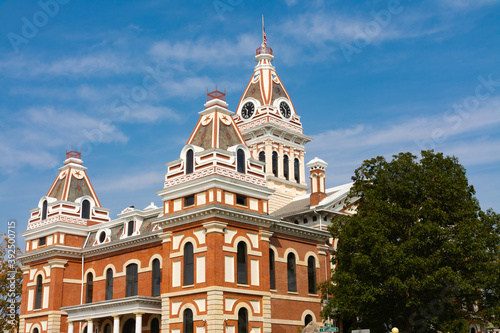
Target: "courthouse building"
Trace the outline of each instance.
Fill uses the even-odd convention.
[[[221,332],[234,333],[295,332],[310,321],[322,323],[320,315],[322,304],[317,284],[330,277],[330,235],[325,229],[336,215],[353,213],[345,204],[351,184],[325,189],[325,162],[316,157],[305,163],[305,144],[313,139],[304,134],[300,117],[273,65],[273,51],[264,43],[256,52],[256,67],[234,113],[229,110],[223,93],[217,90],[207,94],[207,101],[189,138],[176,160],[167,163],[165,179],[158,179],[158,194],[162,200],[161,208],[153,204],[143,209],[128,206],[113,220],[99,200],[78,152],[68,152],[58,175],[31,213],[27,229],[23,234],[26,240],[25,253],[22,258],[24,276],[21,310],[20,333],[69,332],[155,332],[188,333]]]

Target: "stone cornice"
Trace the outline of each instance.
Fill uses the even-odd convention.
[[[269,230],[277,233],[309,239],[317,241],[326,242],[331,236],[329,232],[322,231],[314,229],[307,227],[296,225],[292,223],[288,222],[280,222],[273,225]]]

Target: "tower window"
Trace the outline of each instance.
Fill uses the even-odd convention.
[[[275,151],[273,151],[272,156],[272,171],[274,176],[277,177],[278,177],[278,153]]]
[[[296,267],[295,256],[293,253],[289,253],[287,257],[287,273],[288,291],[291,292],[295,292],[297,291],[296,282]]]
[[[44,200],[42,205],[42,209],[41,220],[45,220],[47,217],[47,211],[48,205],[47,200]]]
[[[86,303],[92,303],[93,299],[93,277],[92,273],[88,273],[87,276],[86,295]]]
[[[195,196],[193,195],[191,195],[184,198],[184,207],[186,207],[191,206],[195,204]]]
[[[106,271],[106,279],[105,298],[107,300],[111,300],[113,297],[113,270],[110,268],[109,267]]]
[[[39,246],[43,246],[46,245],[46,236],[39,238],[38,246],[39,244]]]
[[[185,244],[184,251],[184,276],[183,283],[185,286],[188,285],[193,285],[194,283],[194,254],[193,247],[192,243],[189,242]]]
[[[193,173],[194,167],[194,153],[192,149],[189,149],[186,154],[186,174],[188,174]]]
[[[236,204],[244,206],[247,206],[247,198],[246,196],[237,194],[236,197]]]
[[[193,333],[193,313],[191,309],[185,309],[183,315],[183,333]]]
[[[239,242],[237,248],[237,283],[240,284],[247,284],[248,282],[248,278],[247,257],[247,248],[245,243],[243,242]]]
[[[243,150],[244,149],[238,149],[237,152],[237,172],[241,173],[245,173],[246,172],[245,167],[245,154]]]
[[[308,259],[308,290],[309,294],[316,294],[316,271],[315,258],[311,255]]]
[[[83,200],[81,206],[82,207],[81,216],[82,219],[90,219],[90,202],[87,200]]]
[[[285,179],[289,180],[289,159],[287,155],[284,155],[283,158],[283,171]]]
[[[35,304],[34,308],[37,309],[41,309],[42,295],[42,276],[38,274],[37,278],[35,290]]]
[[[248,333],[248,313],[246,309],[245,308],[241,308],[238,312],[238,333]]]
[[[127,229],[127,236],[132,236],[134,232],[135,222],[136,221],[132,220],[128,222]]]
[[[270,278],[270,289],[276,289],[275,272],[275,255],[273,250],[271,249],[269,249],[269,260]]]
[[[294,161],[294,178],[297,183],[300,183],[300,163],[298,158],[295,158]]]
[[[132,296],[136,296],[138,292],[138,265],[136,264],[129,264],[126,268],[126,297]]]
[[[265,151],[261,151],[259,154],[259,161],[264,162],[264,167],[263,171],[265,172],[266,171],[265,160]]]
[[[152,265],[152,296],[158,296],[160,295],[161,275],[160,263],[159,259],[154,259]]]

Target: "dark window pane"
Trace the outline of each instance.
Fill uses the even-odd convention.
[[[312,320],[312,316],[308,314],[309,315],[306,315],[304,323],[306,327]]]
[[[241,308],[238,312],[238,333],[248,333],[248,313],[246,309],[245,308]]]
[[[93,299],[93,277],[92,273],[88,273],[87,277],[86,294],[86,303],[92,303]]]
[[[247,197],[242,195],[236,195],[236,204],[240,205],[247,206]]]
[[[159,320],[156,318],[154,318],[151,322],[151,333],[158,333],[160,332],[160,328],[158,327],[160,327]]]
[[[186,156],[186,174],[188,174],[193,173],[194,167],[194,153],[192,149],[191,149],[187,151]]]
[[[192,196],[188,196],[184,198],[184,206],[186,207],[191,206],[195,204],[195,199],[194,195],[190,195]]]
[[[288,287],[288,291],[295,292],[297,291],[296,282],[296,269],[295,256],[293,253],[289,253],[287,257],[287,273]]]
[[[134,230],[134,228],[135,224],[133,220],[132,220],[128,222],[127,233],[128,236],[131,236],[133,234]]]
[[[265,162],[265,151],[261,151],[259,154],[259,161],[266,163]],[[263,169],[264,173],[266,170],[265,163],[264,165],[264,171]]]
[[[297,183],[300,183],[300,163],[298,158],[295,158],[294,161],[294,178]]]
[[[186,309],[185,311],[184,309],[183,320],[183,333],[193,333],[193,313],[191,309]]]
[[[41,246],[47,245],[46,244],[46,237],[41,237],[39,240],[39,241],[38,245]]]
[[[311,256],[308,259],[308,291],[311,295],[316,293],[316,271],[315,258]]]
[[[242,149],[238,149],[237,152],[237,171],[241,173],[245,173],[245,155],[243,150]]]
[[[42,214],[41,219],[43,220],[47,218],[47,212],[48,204],[46,200],[45,200],[42,205]]]
[[[35,299],[35,309],[39,309],[41,308],[42,296],[42,288],[43,290],[42,281],[42,276],[40,275],[38,275],[36,285],[35,294],[36,292]]]
[[[102,243],[105,241],[106,237],[106,233],[105,231],[101,231],[99,235],[99,242]]]
[[[160,262],[158,259],[154,259],[152,265],[152,296],[159,296],[160,294],[161,277]]]
[[[83,200],[82,203],[82,213],[81,215],[82,219],[89,219],[90,217],[90,202],[87,200]]]
[[[113,332],[111,330],[111,326],[110,324],[106,324],[105,328],[104,329],[104,333],[109,333]]]
[[[113,297],[113,272],[111,268],[108,268],[106,272],[106,286],[105,299],[107,300],[111,300]]]
[[[285,179],[289,180],[289,159],[287,155],[284,155],[283,158],[283,171]]]
[[[193,245],[189,242],[185,245],[184,252],[184,285],[193,285],[194,283],[194,260]]]
[[[278,155],[276,151],[273,151],[272,156],[272,169],[273,175],[277,177],[278,175]]]
[[[34,328],[33,333],[39,333],[39,332],[38,328]]]
[[[246,245],[244,242],[240,242],[237,247],[237,283],[240,284],[248,284],[247,263],[247,250]]]
[[[137,295],[138,287],[138,268],[137,264],[131,264],[126,267],[126,297],[132,296],[136,296]]]
[[[276,289],[275,280],[275,255],[273,250],[271,249],[269,249],[269,260],[270,278],[270,289]]]

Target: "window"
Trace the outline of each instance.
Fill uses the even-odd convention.
[[[44,236],[45,237],[41,237],[39,240],[38,244],[39,246],[43,246],[46,245],[46,237]]]
[[[81,206],[82,207],[81,216],[82,219],[90,219],[90,202],[87,200],[83,200]]]
[[[106,279],[105,298],[107,300],[111,300],[113,297],[113,270],[110,268],[109,267],[106,271]]]
[[[106,324],[104,328],[104,333],[109,333],[113,332],[111,330],[111,326],[110,324]]]
[[[304,218],[303,221],[304,224],[307,224],[308,223],[308,219],[306,218]]]
[[[316,265],[315,258],[311,255],[308,259],[308,293],[311,294],[316,294]]]
[[[127,231],[127,236],[132,236],[134,232],[135,222],[136,221],[132,220],[128,222]]]
[[[276,151],[273,151],[272,156],[272,171],[274,176],[277,177],[278,177],[278,155]]]
[[[34,328],[33,333],[39,333],[39,329],[38,328]]]
[[[193,313],[191,309],[185,309],[183,315],[183,333],[193,333]]]
[[[184,251],[184,285],[193,285],[194,283],[194,256],[193,247],[192,243],[189,242],[185,244]]]
[[[42,205],[42,214],[41,219],[43,220],[47,218],[47,211],[48,205],[47,200],[44,200],[43,204]]]
[[[309,314],[305,316],[304,325],[307,326],[312,320],[313,319],[311,315]]]
[[[160,329],[159,320],[156,318],[154,318],[151,322],[151,333],[160,333]]]
[[[186,154],[186,174],[188,174],[193,173],[194,167],[194,153],[192,149],[189,149]]]
[[[300,183],[300,163],[298,158],[295,158],[294,161],[294,178],[297,183]]]
[[[238,312],[238,333],[248,333],[248,313],[246,309],[245,308],[241,308]]]
[[[184,207],[186,207],[191,206],[195,204],[195,199],[194,195],[191,195],[184,198]]]
[[[237,248],[237,283],[240,284],[248,284],[247,253],[247,248],[245,243],[243,242],[239,242]]]
[[[245,154],[243,150],[244,149],[238,149],[237,152],[237,172],[244,173],[245,173]]]
[[[263,171],[265,172],[266,171],[265,166],[265,151],[261,151],[259,154],[259,161],[264,162],[264,167]]]
[[[126,268],[126,297],[132,296],[136,296],[138,291],[138,265],[136,264],[129,264]]]
[[[289,253],[287,257],[287,270],[288,290],[290,292],[295,292],[297,291],[296,282],[296,269],[295,256],[293,253]]]
[[[283,158],[283,171],[285,179],[289,180],[289,159],[287,155],[284,155]]]
[[[159,296],[160,294],[161,276],[160,263],[159,259],[154,259],[152,263],[152,296]]]
[[[42,276],[40,275],[37,276],[35,291],[35,309],[41,309],[42,295],[42,287],[43,289],[42,282]]]
[[[93,299],[93,275],[92,273],[88,273],[87,275],[86,288],[86,303],[92,303]]]
[[[236,197],[236,204],[238,205],[247,206],[247,197],[242,195],[237,194]]]
[[[275,273],[275,255],[273,250],[271,249],[269,249],[269,261],[270,279],[270,289],[276,290]]]
[[[105,231],[101,231],[99,234],[99,243],[103,243],[106,239],[106,233]]]

